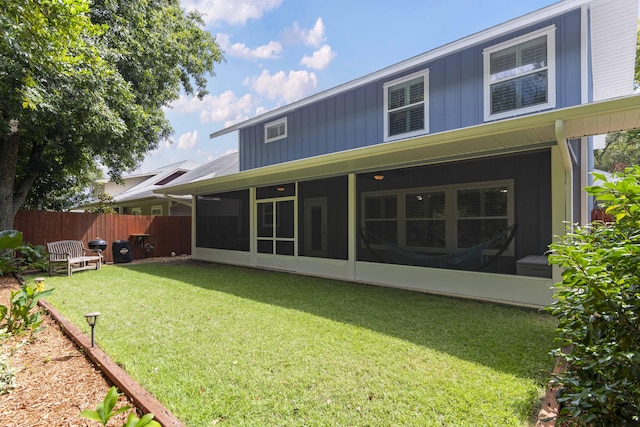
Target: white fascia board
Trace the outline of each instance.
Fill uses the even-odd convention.
[[[242,122],[235,124],[216,132],[211,133],[209,137],[213,139],[232,132],[264,121],[281,117],[289,112],[318,101],[393,75],[436,59],[501,36],[581,7],[593,0],[564,0],[546,7],[455,41],[367,75],[284,106],[270,111]]]

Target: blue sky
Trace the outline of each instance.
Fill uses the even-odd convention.
[[[186,10],[196,9],[205,14],[206,29],[214,35],[224,51],[225,61],[217,65],[208,85],[209,94],[202,101],[183,96],[164,112],[175,130],[171,142],[161,141],[157,150],[148,154],[140,169],[146,171],[184,160],[193,160],[202,164],[237,149],[237,134],[233,133],[213,140],[209,140],[209,134],[230,125],[365,75],[469,35],[552,4],[556,0],[450,0],[438,1],[398,0],[392,1],[364,0],[180,0]]]

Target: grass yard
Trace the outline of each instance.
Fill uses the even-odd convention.
[[[553,362],[546,354],[553,347],[554,319],[538,313],[484,303],[432,296],[420,293],[208,263],[189,262],[106,266],[101,270],[47,279],[47,286],[56,288],[48,299],[61,313],[88,332],[83,314],[94,311],[102,312],[96,327],[96,343],[188,426],[343,426],[532,426],[534,413]]]

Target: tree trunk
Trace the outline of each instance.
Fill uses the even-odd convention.
[[[18,209],[14,210],[14,188],[18,158],[19,136],[17,132],[12,132],[3,136],[0,140],[0,172],[0,201],[0,230],[13,229],[14,219]]]

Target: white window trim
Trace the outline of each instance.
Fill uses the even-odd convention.
[[[383,120],[384,134],[384,142],[399,140],[426,134],[430,133],[429,132],[429,69],[425,69],[407,76],[384,83],[383,88],[384,99],[383,106],[383,112],[384,116]],[[413,80],[422,76],[424,80],[424,120],[425,128],[422,130],[404,133],[397,135],[389,136],[389,125],[388,102],[388,88],[402,83],[408,81]]]
[[[287,138],[288,134],[288,128],[287,117],[286,117],[264,124],[264,142],[267,143],[273,142],[282,139]],[[279,126],[284,123],[284,134],[278,136],[273,138],[268,138],[268,129],[275,126]]]
[[[555,43],[555,33],[556,29],[555,24],[535,31],[484,49],[483,52],[483,75],[484,97],[484,120],[489,121],[501,119],[536,112],[556,107],[556,66]],[[547,68],[548,74],[548,102],[544,104],[538,104],[528,107],[521,108],[495,114],[491,114],[490,69],[490,58],[491,54],[528,41],[544,35],[547,35],[547,59],[548,63]]]
[[[457,191],[493,187],[506,186],[509,196],[507,200],[507,220],[508,226],[513,226],[515,219],[515,193],[513,180],[499,180],[495,181],[489,181],[454,184],[432,187],[412,187],[393,190],[373,191],[362,193],[360,202],[363,207],[367,197],[371,197],[395,195],[397,199],[397,212],[395,220],[398,225],[398,240],[396,244],[400,247],[412,251],[426,250],[430,253],[444,252],[449,253],[466,249],[457,247],[458,234],[457,219]],[[404,202],[406,195],[414,192],[445,192],[445,219],[447,232],[446,239],[446,244],[444,248],[428,247],[423,248],[407,247],[404,243],[406,239],[406,215]],[[504,253],[505,256],[515,256],[514,250],[515,244],[512,242]],[[364,207],[360,215],[361,224],[366,223]],[[496,250],[489,249],[484,252],[489,255],[495,254]],[[379,246],[374,243],[374,247]]]
[[[142,210],[141,207],[133,207],[135,208],[131,208],[131,215],[141,215]]]
[[[163,214],[163,206],[161,205],[154,205],[153,207],[152,205],[150,211],[151,215],[160,216],[164,215]],[[152,213],[156,210],[157,210],[161,213],[157,214]]]

